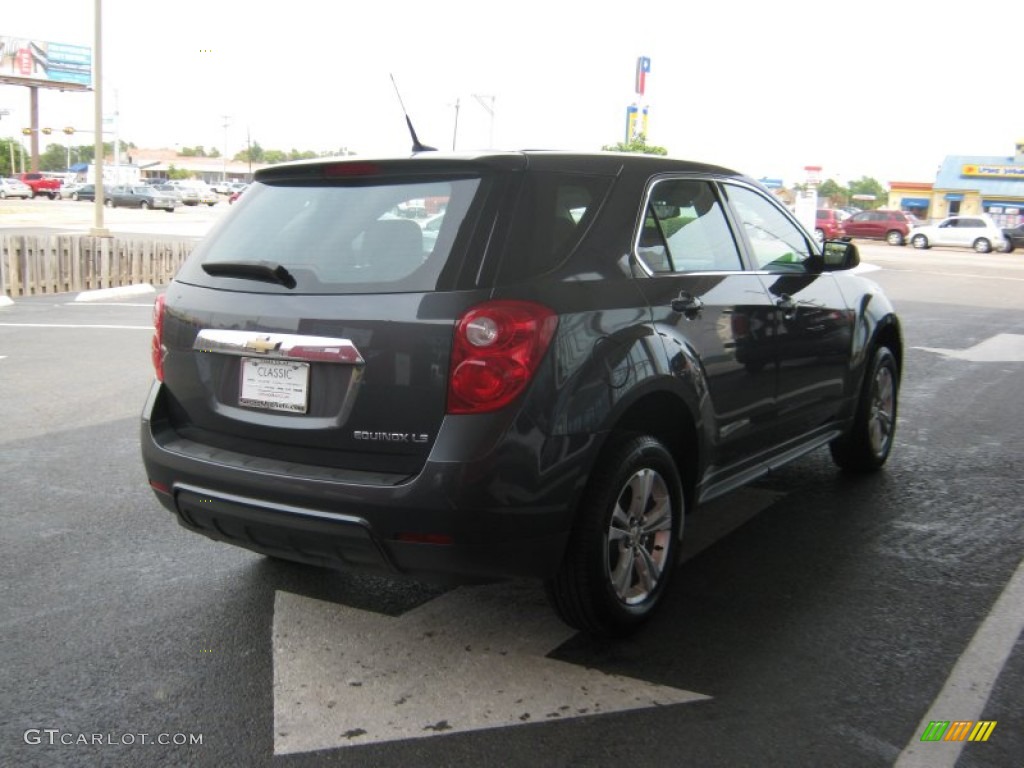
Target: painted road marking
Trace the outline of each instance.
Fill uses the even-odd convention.
[[[576,633],[556,618],[537,584],[518,582],[456,589],[397,618],[277,591],[273,627],[274,669],[274,754],[285,754],[510,726],[706,700],[707,696],[544,658]]]
[[[918,347],[913,348],[940,354],[947,357],[973,362],[1024,362],[1024,335],[1004,333],[994,336],[966,349],[958,350],[940,348]]]
[[[0,323],[0,327],[52,328],[65,329],[124,329],[153,331],[153,325],[141,326],[117,325],[97,324],[54,324],[32,323]]]
[[[944,720],[979,721],[994,686],[1024,628],[1024,561],[1021,561],[1013,575],[954,667],[940,693],[922,719],[911,739],[893,768],[942,768],[954,766],[966,741],[921,742],[921,737],[931,722]],[[999,712],[993,715],[998,722]]]
[[[95,301],[91,302],[66,302],[61,306],[76,307],[134,307],[153,308],[153,302],[146,303],[118,302],[108,302]]]
[[[460,588],[396,618],[281,592],[276,592],[273,625],[275,754],[283,754],[438,735],[442,733],[512,726],[708,699],[701,694],[587,669],[544,657],[576,633],[556,618],[537,583],[515,582],[504,584]],[[783,497],[784,493],[746,487],[697,509],[689,518],[681,557],[685,562]]]

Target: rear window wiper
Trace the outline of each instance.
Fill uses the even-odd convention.
[[[296,287],[296,281],[292,274],[282,265],[267,261],[220,261],[203,263],[202,268],[208,275],[215,276],[240,278],[280,284],[289,289]]]

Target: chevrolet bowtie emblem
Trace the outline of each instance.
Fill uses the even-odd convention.
[[[280,347],[280,342],[271,341],[269,337],[265,339],[255,339],[247,340],[243,346],[248,350],[252,350],[264,354],[277,349]]]

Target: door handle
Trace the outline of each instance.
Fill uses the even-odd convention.
[[[671,307],[673,311],[682,313],[689,317],[698,314],[702,309],[704,305],[703,301],[698,297],[692,295],[685,291],[681,291],[678,296],[671,301]]]

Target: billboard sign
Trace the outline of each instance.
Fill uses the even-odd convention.
[[[22,84],[56,88],[85,89],[91,87],[92,71],[92,56],[91,47],[48,42],[10,36],[0,36],[0,82],[11,84]]]

